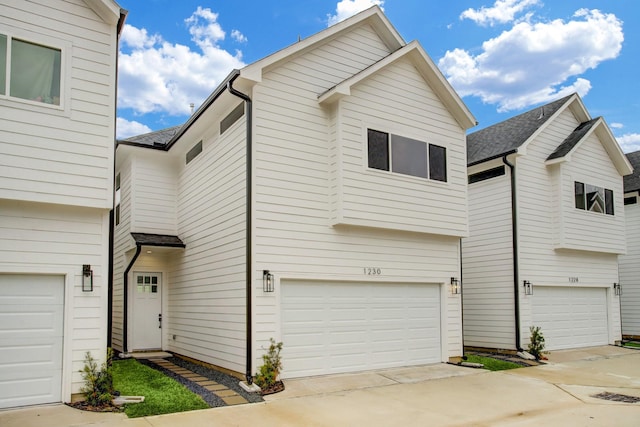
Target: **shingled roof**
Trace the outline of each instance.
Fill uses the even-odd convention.
[[[525,142],[574,95],[573,94],[550,103],[536,108],[504,121],[467,135],[467,158],[468,166],[480,163],[512,153]]]
[[[173,137],[182,126],[176,126],[164,129],[120,140],[118,140],[118,144],[131,145],[159,148],[164,148],[166,145]]]
[[[567,137],[547,159],[550,160],[563,157],[571,152],[571,151],[582,139],[589,131],[600,119],[599,117],[583,123],[582,123]]]
[[[624,192],[640,191],[640,151],[636,151],[625,155],[635,170],[632,174],[624,176]]]

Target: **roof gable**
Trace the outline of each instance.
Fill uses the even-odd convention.
[[[432,89],[455,118],[463,129],[467,129],[477,124],[474,117],[446,79],[417,41],[413,41],[374,64],[340,83],[319,96],[318,100],[321,104],[325,103],[330,104],[345,96],[350,95],[352,87],[394,62],[402,58],[409,58],[414,64],[423,77],[429,84]]]
[[[580,124],[557,148],[547,159],[545,163],[547,165],[571,161],[571,157],[579,148],[590,135],[594,134],[602,145],[620,175],[624,176],[633,172],[633,167],[621,149],[602,116]]]
[[[473,133],[467,135],[467,161],[469,166],[491,160],[507,154],[517,152],[519,148],[523,147],[539,133],[548,122],[577,98],[576,93],[531,110]]]
[[[112,25],[118,24],[121,17],[121,8],[115,1],[111,0],[85,0],[85,3],[106,23]]]
[[[240,70],[241,77],[255,82],[260,82],[264,71],[274,67],[282,61],[287,60],[294,56],[300,55],[315,48],[318,44],[323,43],[333,38],[338,37],[346,31],[351,31],[354,26],[363,25],[370,25],[389,49],[392,52],[400,48],[406,44],[400,35],[382,12],[378,6],[374,6],[311,36],[287,47],[251,64],[248,65]]]

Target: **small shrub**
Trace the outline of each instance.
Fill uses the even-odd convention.
[[[539,326],[530,326],[530,342],[528,348],[529,353],[533,355],[538,361],[543,357],[545,345],[545,339],[543,335]]]
[[[85,355],[85,363],[84,367],[81,371],[83,379],[85,383],[81,391],[85,397],[87,404],[94,406],[100,406],[109,405],[112,401],[114,392],[112,366],[113,352],[111,348],[107,348],[107,358],[99,371],[97,363],[88,350]]]
[[[274,339],[270,337],[270,345],[268,351],[262,357],[264,363],[259,370],[255,377],[255,383],[263,389],[267,389],[273,386],[277,381],[279,373],[282,368],[282,363],[280,355],[283,346],[283,342],[276,343]]]

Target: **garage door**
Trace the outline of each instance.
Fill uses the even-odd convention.
[[[0,408],[55,402],[61,402],[63,307],[64,278],[59,276],[15,275],[0,275]]]
[[[602,345],[608,344],[608,318],[606,289],[600,288],[540,287],[536,287],[533,296],[533,325],[540,326],[544,335],[547,349],[552,350]]]
[[[432,363],[441,362],[440,301],[440,288],[436,285],[313,282],[282,282],[283,377],[287,378]]]

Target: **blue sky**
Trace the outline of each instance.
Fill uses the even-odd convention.
[[[120,45],[117,137],[121,138],[184,123],[189,116],[191,102],[197,108],[231,70],[246,65],[324,29],[328,26],[374,4],[379,5],[406,42],[418,40],[461,96],[478,121],[475,131],[571,93],[578,91],[592,116],[603,116],[626,153],[640,149],[640,85],[637,78],[640,55],[640,4],[635,0],[461,0],[453,2],[429,0],[286,0],[266,1],[192,0],[118,0],[128,14]]]

